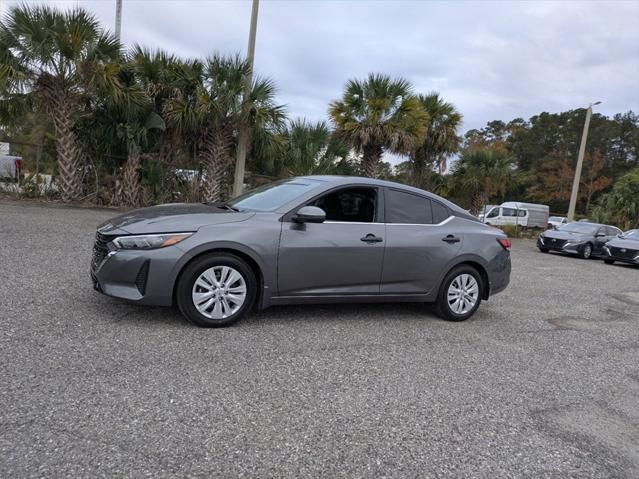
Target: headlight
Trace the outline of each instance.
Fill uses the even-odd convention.
[[[144,250],[160,248],[176,244],[192,235],[192,232],[187,232],[185,233],[160,234],[125,236],[118,237],[113,240],[113,243],[117,249],[129,250],[142,249]]]

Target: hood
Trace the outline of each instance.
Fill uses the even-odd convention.
[[[578,240],[581,239],[586,239],[594,237],[592,234],[584,233],[579,233],[567,232],[559,230],[547,230],[542,234],[546,238],[553,238],[565,240],[574,239]]]
[[[111,235],[118,234],[141,234],[195,231],[203,226],[243,221],[252,217],[256,213],[250,212],[237,212],[205,204],[197,204],[177,203],[175,204],[165,204],[131,211],[113,218],[102,224],[97,228],[100,233]]]
[[[607,242],[606,245],[615,247],[620,248],[625,248],[629,250],[639,250],[639,241],[632,239],[624,239],[617,237]]]

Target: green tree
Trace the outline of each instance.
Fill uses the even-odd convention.
[[[614,185],[611,191],[601,197],[598,203],[591,212],[594,218],[600,221],[613,223],[624,229],[639,228],[639,167],[631,170],[620,178]]]
[[[243,92],[248,79],[249,69],[248,63],[238,56],[232,57],[214,55],[207,60],[203,66],[198,88],[191,95],[178,91],[167,107],[168,122],[182,132],[195,132],[198,141],[198,157],[203,170],[203,196],[206,201],[213,201],[221,199],[223,179],[230,171],[235,150],[237,132],[243,124],[253,131],[264,129],[276,130],[284,121],[284,108],[275,104],[275,85],[271,80],[258,78],[253,80],[248,95]]]
[[[465,152],[455,164],[452,171],[451,184],[452,192],[459,196],[464,195],[470,198],[470,203],[472,214],[477,214],[482,206],[486,204],[495,196],[504,194],[514,173],[513,159],[508,155],[498,150],[484,149],[472,149]]]
[[[404,79],[391,79],[388,75],[370,74],[366,80],[350,80],[346,85],[345,91],[341,99],[330,103],[329,114],[337,136],[348,145],[362,154],[362,170],[367,177],[376,177],[380,174],[382,153],[386,151],[402,154],[410,154],[423,138],[428,124],[428,115],[421,105],[419,99],[413,95],[411,85]]]
[[[460,138],[457,131],[462,121],[462,116],[451,103],[446,102],[436,93],[431,93],[427,95],[419,95],[418,99],[429,118],[428,126],[419,146],[410,154],[411,169],[412,173],[411,183],[418,187],[430,190],[434,187],[434,171],[436,167],[441,175],[445,171],[447,158],[458,151],[460,143]]]
[[[51,118],[54,126],[58,169],[58,183],[63,201],[78,200],[82,193],[80,169],[83,163],[82,156],[74,130],[79,116],[90,103],[90,98],[98,89],[116,94],[118,89],[118,75],[120,55],[120,45],[116,38],[101,28],[96,18],[84,10],[78,8],[61,12],[47,6],[20,5],[11,9],[0,24],[0,91],[5,98],[31,96],[37,108],[46,112]]]
[[[303,120],[298,119],[291,122],[283,135],[284,144],[283,153],[281,159],[283,173],[288,176],[295,176],[319,174],[336,174],[339,163],[348,155],[348,149],[332,135],[330,130],[325,122],[310,124]]]

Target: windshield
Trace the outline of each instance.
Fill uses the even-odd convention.
[[[481,214],[485,214],[486,211],[490,211],[491,208],[493,208],[493,205],[485,205],[480,208],[479,212],[480,216]]]
[[[304,179],[289,179],[271,183],[249,191],[242,195],[227,202],[226,204],[240,210],[248,210],[262,212],[267,212],[274,211],[290,201],[317,187],[320,183],[316,180]]]
[[[575,233],[586,234],[590,234],[594,235],[598,227],[590,224],[574,222],[562,226],[558,229],[561,231]]]
[[[639,229],[634,229],[636,230],[630,230],[623,233],[622,237],[625,239],[629,239],[637,241],[639,241]]]
[[[550,218],[549,216],[549,221],[560,222],[562,222],[564,218],[562,217],[555,216],[551,216]]]

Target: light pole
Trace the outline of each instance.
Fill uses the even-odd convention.
[[[586,116],[578,157],[570,200],[567,218],[568,222],[574,221],[574,217],[577,200],[581,174],[585,152],[586,143],[590,121],[592,113],[592,107],[601,103],[599,100],[598,102],[591,103],[587,109]]]
[[[119,41],[121,37],[121,28],[122,6],[122,0],[116,0],[116,7],[115,28],[115,35],[118,40]]]
[[[233,197],[237,196],[241,194],[243,189],[245,166],[246,157],[250,132],[247,126],[241,125],[238,138],[238,145],[236,161],[234,178]],[[259,0],[253,0],[251,18],[247,56],[247,60],[249,68],[249,73],[246,80],[245,91],[245,96],[248,96],[251,88],[254,58],[255,44]]]

